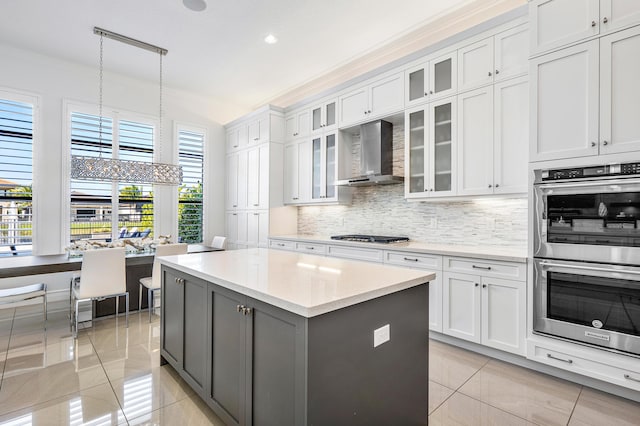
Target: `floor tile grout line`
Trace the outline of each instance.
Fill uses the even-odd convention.
[[[584,386],[580,385],[580,390],[577,397],[571,412],[567,421],[567,426],[571,421],[571,419],[574,413],[581,395],[584,389]]]
[[[4,381],[4,375],[6,368],[7,363],[9,359],[8,357],[9,353],[9,350],[13,333],[13,326],[15,319],[15,312],[17,308],[13,308],[13,314],[11,318],[11,325],[5,353],[5,360],[2,367],[2,371],[0,374],[0,389],[1,391]]]

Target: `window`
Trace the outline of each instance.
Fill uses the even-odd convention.
[[[178,129],[179,151],[179,164],[183,170],[183,184],[179,187],[178,220],[178,233],[179,241],[189,243],[201,243],[203,239],[203,202],[204,138],[204,133],[187,130]]]
[[[103,182],[71,179],[70,242],[81,239],[100,240],[153,236],[154,221],[153,210],[153,189],[151,184],[134,184],[123,182]],[[90,156],[100,156],[128,160],[153,162],[154,125],[110,117],[102,117],[102,143],[100,139],[100,123],[99,116],[77,112],[71,112],[71,155]]]
[[[32,190],[33,172],[32,168],[33,148],[33,104],[4,99],[0,93],[0,255],[9,255],[28,254],[32,252],[33,209]]]

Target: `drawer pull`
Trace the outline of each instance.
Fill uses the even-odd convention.
[[[404,260],[407,261],[417,262],[420,260],[417,258],[412,258],[404,257]]]
[[[277,246],[283,247],[286,245],[283,243],[276,243]]]
[[[307,246],[306,249],[310,250],[314,250],[316,248],[312,246]]]
[[[472,265],[472,266],[473,269],[477,269],[488,270],[488,271],[492,269],[490,266],[486,267],[474,265]]]
[[[573,360],[569,359],[565,359],[558,357],[555,356],[551,354],[547,353],[547,356],[548,358],[560,361],[570,364],[574,363],[573,362]]]
[[[635,378],[628,374],[624,374],[624,378],[628,380],[634,381],[635,382],[639,382],[640,384],[640,379]]]
[[[238,304],[236,308],[238,313],[241,313],[244,307],[245,306],[239,305]]]

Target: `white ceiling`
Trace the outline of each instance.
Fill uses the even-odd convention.
[[[248,111],[316,78],[365,55],[433,21],[449,16],[471,4],[496,3],[496,0],[208,0],[205,12],[194,12],[185,8],[180,0],[2,0],[0,7],[0,42],[79,63],[97,66],[99,38],[91,30],[96,26],[166,48],[169,52],[164,61],[165,85],[198,93],[234,106],[234,110]],[[154,81],[158,80],[158,55],[111,40],[105,39],[104,69]],[[274,45],[267,45],[263,40],[268,33],[273,33],[280,41]],[[236,117],[220,117],[223,122]]]

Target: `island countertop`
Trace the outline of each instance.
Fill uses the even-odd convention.
[[[429,282],[435,279],[435,272],[356,261],[323,257],[283,251],[258,248],[162,257],[158,259],[164,265],[294,313],[309,318]]]

